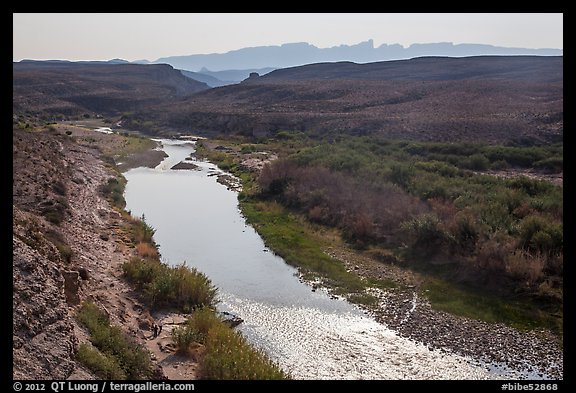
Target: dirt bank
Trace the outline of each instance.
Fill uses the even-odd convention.
[[[88,142],[89,147],[77,144],[61,130],[37,132],[15,130],[13,134],[13,354],[13,379],[94,379],[93,375],[75,360],[75,354],[80,343],[88,342],[88,335],[73,317],[78,305],[85,300],[92,300],[108,313],[111,323],[118,326],[150,351],[157,368],[157,378],[194,379],[197,375],[197,363],[178,358],[166,344],[169,340],[171,327],[167,320],[160,338],[151,339],[151,323],[163,320],[163,315],[152,315],[122,278],[122,264],[133,255],[133,246],[126,231],[126,219],[107,202],[99,191],[99,187],[115,174],[112,168],[101,160],[92,140]]]

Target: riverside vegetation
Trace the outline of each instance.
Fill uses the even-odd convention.
[[[561,186],[545,180],[563,171],[562,145],[527,146],[510,146],[464,143],[441,143],[389,140],[377,137],[349,137],[336,135],[313,139],[300,132],[281,131],[274,139],[228,139],[220,142],[231,148],[214,150],[200,144],[198,153],[243,177],[245,190],[239,195],[241,208],[248,221],[255,226],[268,245],[289,263],[299,267],[306,278],[320,280],[338,294],[345,294],[350,301],[371,305],[378,301],[366,289],[403,285],[389,280],[364,280],[326,253],[330,237],[341,236],[350,246],[386,263],[400,266],[420,274],[421,280],[420,292],[438,309],[473,318],[504,323],[522,329],[546,327],[562,335],[563,260],[563,195]],[[258,173],[249,171],[241,164],[243,156],[263,150],[274,151],[280,158],[268,164]]]

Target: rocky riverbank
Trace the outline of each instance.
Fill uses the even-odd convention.
[[[325,251],[331,256],[343,262],[349,271],[353,271],[361,277],[377,279],[388,279],[400,284],[398,287],[382,290],[376,290],[371,293],[379,299],[377,304],[365,307],[376,319],[401,335],[423,343],[433,350],[447,350],[485,362],[487,368],[496,367],[488,365],[493,363],[503,367],[508,367],[522,372],[525,379],[563,379],[563,349],[558,337],[545,330],[538,330],[523,332],[499,323],[490,323],[461,317],[433,309],[428,301],[420,295],[420,284],[417,275],[392,264],[381,262],[357,252],[335,247]]]

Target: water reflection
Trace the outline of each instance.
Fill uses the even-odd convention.
[[[145,215],[147,222],[156,229],[155,238],[166,263],[175,264],[185,261],[209,276],[220,292],[220,310],[232,312],[246,320],[239,328],[254,345],[263,349],[295,378],[304,379],[494,379],[500,376],[466,358],[438,351],[431,351],[423,345],[398,336],[345,301],[331,299],[323,291],[312,292],[310,287],[298,281],[296,270],[268,251],[262,240],[251,226],[247,226],[238,209],[236,193],[229,190],[207,174],[218,170],[212,163],[193,161],[201,170],[169,170],[173,166],[193,153],[194,145],[186,141],[160,140],[168,157],[154,169],[144,168],[132,169],[124,174],[128,181],[125,194],[128,209],[135,216]]]

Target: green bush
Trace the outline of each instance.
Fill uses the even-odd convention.
[[[562,172],[563,170],[563,157],[550,157],[545,159],[538,161],[534,163],[534,167],[540,169],[555,173]]]
[[[436,216],[429,214],[424,214],[401,224],[402,229],[408,233],[408,236],[412,238],[413,248],[435,252],[445,243],[446,237],[440,226],[440,221]]]
[[[547,182],[539,180],[531,179],[524,176],[519,176],[521,177],[514,178],[507,181],[508,185],[513,188],[517,189],[522,190],[531,197],[541,194],[549,192],[554,186]]]
[[[123,195],[126,183],[126,179],[121,175],[116,176],[118,177],[112,177],[108,179],[106,183],[100,187],[100,190],[104,196],[108,198],[112,205],[122,210],[126,205],[126,203]]]
[[[174,328],[171,333],[172,338],[176,346],[178,352],[186,354],[192,344],[202,341],[197,331],[192,328],[188,323],[181,326]]]
[[[56,225],[60,225],[64,219],[67,211],[69,207],[67,200],[63,197],[57,197],[54,202],[42,208],[41,213],[48,221]]]
[[[391,166],[390,181],[398,185],[403,187],[407,187],[412,178],[414,174],[414,170],[413,167],[406,165],[396,164]]]
[[[114,357],[104,355],[99,351],[86,344],[80,344],[76,357],[83,364],[97,376],[102,379],[111,380],[123,380],[128,378]]]
[[[154,306],[159,305],[168,305],[188,313],[195,308],[202,306],[215,306],[217,290],[206,275],[184,264],[172,267],[158,261],[134,257],[129,261],[123,264],[123,270],[127,279],[135,284],[138,288],[143,290],[145,298]]]
[[[206,379],[246,380],[251,379],[261,380],[274,379],[287,379],[288,375],[283,372],[276,363],[272,362],[263,352],[250,346],[243,336],[226,325],[219,319],[211,308],[203,307],[194,311],[192,315],[185,324],[172,330],[172,337],[177,346],[179,352],[187,354],[192,344],[197,343],[205,345],[205,352],[200,361],[201,369],[201,378]]]
[[[179,352],[187,352],[191,344],[195,342],[201,343],[205,343],[209,330],[220,322],[212,309],[207,307],[203,307],[196,310],[188,320],[186,324],[173,329],[172,333],[172,337],[177,346]]]
[[[462,161],[460,165],[461,166],[467,169],[482,171],[488,169],[490,165],[490,161],[482,154],[474,154],[467,159]]]
[[[130,338],[123,333],[119,327],[111,326],[107,315],[102,311],[93,303],[89,302],[84,302],[76,315],[77,320],[87,329],[90,335],[90,341],[105,357],[113,359],[107,362],[95,358],[94,354],[84,353],[85,358],[94,364],[105,363],[95,367],[102,370],[107,370],[107,367],[114,367],[113,361],[117,363],[122,371],[128,379],[147,379],[151,377],[153,372],[149,353],[138,345]],[[115,375],[119,375],[119,371],[115,371]]]
[[[279,366],[268,358],[263,352],[250,346],[246,340],[240,333],[233,330],[228,327],[221,322],[217,322],[208,330],[205,342],[206,352],[202,361],[201,370],[201,375],[203,379],[221,380],[270,380],[287,379],[290,377],[281,370]]]
[[[532,215],[527,217],[520,222],[520,231],[519,229],[520,243],[521,247],[528,250],[537,251],[547,253],[557,253],[563,251],[563,233],[562,224],[554,223],[551,222],[544,217]]]
[[[140,218],[136,218],[132,219],[131,232],[131,237],[132,241],[136,244],[141,243],[148,243],[156,247],[156,244],[153,239],[156,230],[146,222],[145,216],[143,213]]]
[[[457,249],[461,252],[468,254],[472,253],[475,249],[480,235],[480,230],[474,220],[470,215],[459,215],[456,219],[451,229],[451,236]]]

